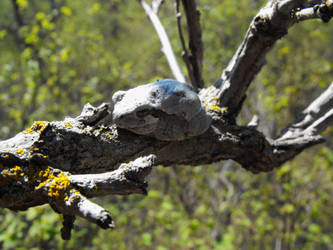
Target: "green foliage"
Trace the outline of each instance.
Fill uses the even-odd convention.
[[[114,231],[105,231],[87,222],[77,219],[71,241],[65,242],[60,239],[61,218],[47,206],[38,207],[19,213],[1,210],[0,245],[3,249],[224,249],[272,249],[280,245],[282,249],[333,249],[332,207],[333,175],[331,168],[333,161],[332,144],[328,143],[323,147],[310,150],[273,172],[254,175],[229,162],[212,166],[164,168],[158,168],[149,178],[151,189],[147,196],[107,197],[96,201],[111,211],[117,226]],[[1,139],[7,138],[31,124],[33,120],[52,120],[77,115],[86,102],[97,104],[110,100],[114,91],[154,80],[172,76],[160,48],[159,40],[139,4],[134,1],[104,1],[100,0],[58,1],[36,1],[16,0],[25,25],[18,25],[14,15],[11,1],[0,1],[0,123]],[[313,21],[295,26],[287,37],[278,42],[268,56],[266,65],[253,83],[239,123],[246,122],[250,119],[248,114],[259,113],[263,124],[262,130],[273,136],[326,87],[333,78],[333,48],[332,25]],[[204,75],[207,85],[215,81],[239,45],[252,17],[264,1],[241,0],[236,2],[231,0],[217,1],[199,0],[205,48]],[[181,52],[172,3],[166,1],[159,14],[177,54]],[[332,128],[325,133],[329,143],[333,135]],[[7,25],[18,30],[7,29]],[[185,17],[182,21],[185,28]]]

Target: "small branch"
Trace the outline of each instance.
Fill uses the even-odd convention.
[[[320,18],[321,19],[325,22],[329,22],[333,15],[333,1],[331,0],[327,0],[322,3],[315,4],[312,8],[305,8],[300,10],[295,13],[295,17],[297,21],[298,22],[316,18]]]
[[[325,130],[328,126],[332,126],[333,124],[333,106],[330,111],[327,112],[327,113],[317,120],[310,126],[305,130],[305,134],[306,133],[311,131],[311,134],[315,135],[320,133]]]
[[[96,108],[94,107],[89,103],[87,103],[84,107],[80,115],[76,119],[80,122],[81,122],[85,125],[91,125],[91,126],[96,124],[110,114],[109,112],[110,104],[106,103],[101,104],[100,106]]]
[[[188,52],[186,46],[185,41],[182,30],[181,23],[180,1],[181,0],[176,0],[176,9],[177,27],[179,36],[181,44],[183,50],[182,53],[182,57],[187,69],[189,78],[190,78],[190,82],[194,84],[195,80],[192,70],[191,65],[189,58]]]
[[[164,2],[164,0],[153,0],[151,6],[152,4],[152,8],[153,12],[157,15],[159,10],[161,6]]]
[[[105,195],[116,194],[126,195],[134,193],[141,194],[146,194],[147,190],[146,189],[147,185],[144,181],[144,178],[150,173],[153,166],[154,166],[155,156],[151,155],[147,157],[141,157],[132,162],[120,165],[118,169],[111,172],[96,174],[77,175],[73,175],[69,176],[70,182],[75,186],[83,193],[88,197],[93,197]]]
[[[24,25],[23,19],[20,12],[19,7],[16,1],[17,0],[11,0],[14,12],[14,14],[15,20],[18,26],[21,27]]]
[[[194,0],[182,0],[183,5],[186,16],[187,22],[187,27],[189,39],[189,46],[191,53],[189,59],[192,68],[191,71],[193,75],[195,82],[192,82],[192,85],[196,88],[202,88],[204,84],[202,77],[203,59],[203,51],[204,49],[202,39],[202,32],[200,24],[200,13],[198,9]]]
[[[72,230],[74,226],[75,216],[67,215],[63,215],[63,220],[64,218],[63,225],[63,226],[61,230],[61,235],[63,240],[70,240],[71,238],[71,230]]]
[[[286,128],[282,130],[279,140],[283,140],[290,137],[295,134],[304,133],[304,131],[318,131],[318,134],[325,129],[329,125],[330,117],[333,107],[333,81],[330,86],[317,98],[290,124]]]
[[[303,150],[316,144],[324,142],[324,138],[318,134],[333,124],[333,82],[328,89],[324,92],[314,101],[299,115],[297,119],[285,128],[281,133],[280,137],[279,137],[271,143],[276,147],[275,151],[276,155],[282,154],[284,159],[288,160],[293,158],[297,154]]]
[[[251,120],[248,124],[247,126],[249,127],[253,127],[254,128],[258,127],[259,123],[259,117],[256,115],[254,115]]]
[[[296,17],[297,22],[299,22],[311,19],[316,19],[320,18],[319,11],[312,7],[310,8],[306,8],[296,12],[295,15],[295,19]]]
[[[312,123],[313,121],[321,116],[329,110],[333,108],[333,81],[328,88],[316,99],[310,104],[308,108],[305,109],[302,113],[302,122],[299,122],[293,126],[305,128],[307,125]]]
[[[179,66],[168,37],[166,32],[158,17],[154,12],[151,6],[148,4],[143,0],[138,0],[141,5],[142,6],[153,25],[157,33],[162,45],[162,50],[166,57],[170,68],[174,76],[177,81],[185,83],[186,81],[184,76]]]

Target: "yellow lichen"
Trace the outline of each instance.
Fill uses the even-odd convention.
[[[73,196],[73,199],[80,199],[80,192],[74,189],[70,189],[70,181],[68,177],[64,172],[60,171],[55,172],[51,166],[40,166],[30,165],[25,167],[16,165],[14,166],[6,166],[0,165],[0,177],[1,179],[0,186],[7,186],[13,183],[26,183],[30,185],[33,185],[35,190],[43,190],[46,194],[46,195],[59,201],[68,201],[69,197]]]
[[[76,200],[80,199],[80,197],[81,193],[77,190],[76,189],[72,189],[71,192],[72,198]]]
[[[7,183],[11,182],[10,181],[10,179],[22,182],[25,180],[23,178],[24,176],[25,175],[23,170],[22,167],[18,166],[13,166],[15,167],[8,168],[1,171],[1,176],[7,178]]]
[[[25,153],[23,148],[19,147],[21,148],[19,148],[16,150],[15,154],[22,155]]]
[[[226,107],[221,107],[219,106],[219,102],[215,100],[219,99],[214,97],[214,100],[212,104],[207,102],[206,100],[204,103],[205,107],[210,111],[212,111],[219,114],[223,113],[222,114],[227,112],[228,110],[228,108]]]
[[[61,198],[65,199],[66,197],[68,200],[68,197],[65,193],[70,184],[70,182],[68,176],[62,172],[56,177],[53,177],[53,179],[48,189],[48,196],[56,198]]]
[[[107,139],[111,139],[111,134],[110,133],[106,133],[105,135]]]
[[[217,113],[221,113],[221,108],[219,106],[215,105],[207,105],[208,109],[216,112]]]
[[[3,169],[5,170],[2,170],[1,175],[4,176],[8,176],[10,173],[11,172],[7,169]]]
[[[39,176],[42,180],[42,181],[39,185],[35,187],[35,190],[38,190],[42,188],[46,187],[47,193],[48,196],[59,200],[61,199],[67,201],[68,199],[68,189],[70,185],[70,181],[68,177],[64,172],[59,172],[61,173],[56,176],[54,175],[52,169],[48,166],[46,169],[39,172]]]
[[[226,113],[228,112],[228,107],[222,107],[221,110],[221,112]]]
[[[26,130],[23,131],[23,133],[27,133],[32,134],[33,132],[37,132],[40,133],[47,127],[48,123],[48,122],[41,121],[37,121],[33,123],[31,127],[26,129]]]
[[[68,121],[67,123],[66,121],[65,126],[69,128],[73,128],[73,127]]]

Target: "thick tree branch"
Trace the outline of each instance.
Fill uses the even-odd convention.
[[[177,164],[192,165],[208,164],[223,160],[231,159],[239,163],[246,169],[254,173],[272,170],[294,157],[305,149],[323,141],[319,135],[305,133],[282,140],[271,141],[252,127],[243,127],[229,124],[224,121],[222,112],[217,112],[215,107],[206,105],[207,113],[213,121],[208,129],[203,130],[201,135],[180,140],[165,141],[149,136],[135,134],[127,130],[118,128],[113,124],[109,125],[111,114],[107,111],[108,104],[103,104],[96,108],[87,104],[78,118],[67,118],[63,121],[55,122],[36,122],[29,128],[10,139],[0,142],[0,184],[1,188],[0,197],[0,206],[14,210],[23,210],[33,206],[49,203],[54,210],[64,215],[64,227],[61,235],[67,240],[70,236],[70,231],[72,227],[73,217],[79,216],[98,224],[103,228],[110,228],[114,226],[110,213],[86,198],[111,194],[121,194],[125,195],[133,193],[146,194],[147,185],[143,180],[150,172],[154,165],[172,166]],[[308,129],[320,131],[328,121],[332,119],[332,112],[328,111],[326,116],[321,117]],[[129,101],[124,115],[134,118],[137,112],[141,112],[140,117],[151,115],[143,113],[141,107],[133,109]],[[168,95],[174,95],[178,98],[179,91],[176,83],[172,88],[168,85]],[[208,103],[214,96],[205,95],[200,103]],[[142,103],[143,107],[149,107],[139,99],[130,98],[132,102]],[[144,92],[150,93],[151,83],[140,87],[148,89]],[[166,118],[176,122],[174,115]],[[126,100],[124,96],[132,92],[123,93],[123,100]],[[156,104],[156,99],[147,99]],[[184,107],[193,107],[191,102]],[[119,96],[115,94],[117,101]],[[159,115],[153,118],[158,119]]]
[[[251,23],[243,41],[232,59],[229,63],[227,67],[223,72],[221,77],[214,86],[203,92],[213,92],[217,99],[216,104],[222,107],[227,107],[229,118],[234,119],[240,110],[246,96],[246,92],[250,84],[265,62],[265,57],[277,40],[286,35],[289,28],[294,24],[301,20],[303,8],[309,8],[306,0],[295,0],[275,1],[271,0],[259,12],[254,18]],[[329,9],[325,13],[331,14],[331,1],[324,5],[320,5],[318,9]],[[323,16],[317,15],[316,17],[324,18]]]
[[[146,189],[147,185],[143,179],[149,174],[154,163],[155,156],[151,156],[139,158],[136,161],[121,165],[117,170],[102,174],[82,175],[73,175],[56,168],[55,164],[48,160],[46,156],[36,152],[38,148],[34,148],[30,153],[30,157],[19,158],[24,150],[18,150],[15,155],[8,153],[4,153],[0,154],[0,185],[1,189],[0,196],[0,206],[14,210],[24,210],[33,206],[49,203],[55,211],[64,215],[64,226],[62,230],[62,235],[64,239],[69,239],[75,216],[79,216],[97,224],[104,229],[114,227],[110,213],[103,208],[92,202],[86,198],[109,194],[129,194],[133,193],[146,194]]]
[[[161,42],[162,46],[162,50],[166,57],[170,68],[176,80],[180,82],[186,82],[183,73],[182,73],[170,43],[169,39],[165,30],[158,17],[150,5],[146,3],[147,2],[143,0],[139,0],[140,3],[152,23]]]

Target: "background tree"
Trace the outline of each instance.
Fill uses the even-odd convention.
[[[255,176],[238,168],[233,167],[234,163],[227,162],[223,168],[216,166],[209,167],[161,169],[148,179],[154,189],[144,198],[137,196],[105,198],[101,203],[112,212],[117,219],[117,228],[114,232],[100,231],[95,227],[80,220],[80,230],[76,230],[70,242],[58,242],[60,226],[58,215],[46,213],[46,207],[38,207],[18,216],[14,222],[12,213],[4,211],[2,240],[4,249],[17,246],[36,247],[76,247],[80,244],[89,247],[97,242],[99,247],[109,249],[111,240],[115,248],[160,246],[182,248],[245,248],[272,247],[284,249],[289,247],[330,248],[332,243],[332,229],[329,224],[332,193],[330,167],[332,163],[330,129],[324,134],[328,139],[324,147],[315,149],[272,172]],[[15,134],[34,120],[62,119],[63,115],[77,115],[82,105],[88,101],[94,104],[111,99],[112,91],[171,76],[167,63],[159,50],[159,43],[152,27],[148,25],[144,13],[138,5],[125,1],[103,1],[74,3],[70,1],[6,1],[2,4],[1,41],[1,130],[4,139]],[[311,21],[295,25],[286,37],[277,43],[268,56],[266,65],[251,85],[241,113],[238,117],[238,124],[246,124],[255,112],[260,116],[261,124],[258,129],[273,139],[278,135],[280,130],[299,113],[327,87],[332,78],[332,55],[330,26]],[[215,82],[221,70],[221,65],[227,65],[246,31],[249,22],[263,3],[246,1],[214,3],[207,1],[197,1],[202,24],[205,55],[203,63],[203,78],[208,86]],[[177,38],[175,11],[172,5],[166,4],[160,8],[159,16],[167,30],[177,56],[183,49]],[[139,48],[133,47],[133,39],[140,41]],[[185,14],[181,23],[185,26]],[[183,26],[183,35],[188,39]]]

